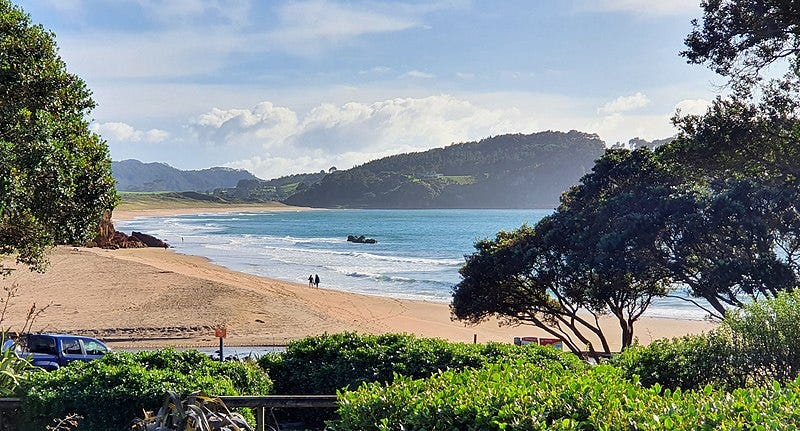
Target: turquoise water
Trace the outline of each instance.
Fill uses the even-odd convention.
[[[320,287],[360,293],[411,299],[449,302],[453,286],[460,280],[458,270],[464,262],[464,256],[473,253],[475,240],[494,237],[498,231],[515,229],[525,223],[532,225],[553,210],[323,210],[189,215],[165,217],[149,217],[119,222],[117,228],[128,233],[133,230],[145,232],[166,240],[179,252],[207,257],[213,262],[237,271],[299,283],[307,283],[309,275],[318,274],[321,280]],[[702,313],[696,308],[675,300],[660,300],[653,305],[650,315],[681,318],[702,318]],[[356,244],[345,241],[348,235],[363,235],[377,240],[377,244]]]

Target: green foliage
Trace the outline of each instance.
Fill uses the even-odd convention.
[[[274,381],[275,394],[331,394],[341,389],[358,387],[362,382],[391,382],[397,374],[416,378],[426,377],[445,370],[480,367],[492,363],[520,360],[527,362],[558,363],[568,369],[581,370],[586,366],[575,356],[544,347],[532,346],[521,347],[505,344],[473,344],[452,343],[438,339],[417,338],[411,335],[392,334],[382,335],[360,335],[353,333],[341,333],[307,338],[290,343],[285,353],[264,356],[258,361]]]
[[[23,384],[29,380],[31,372],[36,370],[37,368],[31,365],[30,361],[17,355],[14,348],[9,348],[0,352],[0,397],[11,397],[17,394],[19,386]]]
[[[644,385],[659,385],[669,388],[701,388],[708,384],[727,389],[768,385],[775,381],[782,383],[790,382],[800,376],[800,353],[796,347],[800,334],[800,290],[781,292],[774,298],[745,305],[739,310],[732,310],[727,313],[720,327],[706,334],[681,337],[670,340],[658,340],[645,347],[636,346],[624,352],[614,362],[628,377],[637,376]]]
[[[475,323],[493,314],[517,323],[527,323],[542,328],[561,339],[575,353],[591,342],[604,351],[610,351],[608,336],[598,324],[595,316],[610,314],[619,322],[623,349],[632,342],[634,325],[654,297],[664,295],[669,284],[668,272],[662,263],[661,234],[677,212],[694,203],[692,194],[676,194],[678,180],[663,168],[648,149],[634,150],[614,149],[606,152],[596,163],[591,173],[584,176],[579,184],[563,195],[556,213],[541,220],[533,227],[524,226],[512,232],[500,232],[494,240],[479,241],[475,246],[478,251],[468,257],[460,272],[463,278],[453,291],[453,313],[459,319]]]
[[[612,366],[597,366],[581,374],[552,363],[542,366],[529,363],[506,364],[458,372],[444,372],[428,379],[416,380],[399,376],[392,385],[366,384],[356,391],[340,393],[339,421],[332,422],[331,428],[337,431],[378,430],[453,430],[457,429],[506,430],[663,430],[733,429],[772,430],[794,429],[800,426],[800,418],[796,413],[800,405],[800,382],[790,382],[784,387],[777,384],[760,388],[738,389],[728,393],[708,386],[696,391],[664,390],[657,385],[647,388],[625,378]]]
[[[743,85],[752,84],[764,68],[777,61],[787,58],[796,63],[800,44],[800,9],[795,1],[783,0],[737,0],[729,1],[705,0],[700,4],[705,12],[701,23],[693,19],[694,30],[687,36],[685,43],[688,49],[680,54],[693,63],[698,64],[707,63],[711,69],[722,75],[731,77]]]
[[[107,145],[90,131],[85,117],[94,106],[90,93],[81,79],[67,72],[64,63],[58,56],[53,34],[34,24],[24,12],[7,0],[0,0],[0,94],[4,95],[0,109],[0,254],[13,254],[18,261],[36,269],[44,269],[44,249],[55,243],[84,242],[92,235],[104,211],[113,207],[116,200]]]
[[[636,376],[643,385],[647,387],[657,385],[674,390],[678,388],[689,389],[698,389],[710,384],[717,388],[733,388],[743,387],[745,378],[734,365],[734,352],[731,347],[730,338],[724,333],[718,331],[707,334],[687,336],[671,339],[656,340],[646,346],[634,345],[613,359],[613,364],[617,367],[629,378]]]
[[[157,410],[166,392],[171,391],[181,394],[199,391],[215,395],[255,395],[268,393],[272,385],[266,374],[257,367],[243,363],[213,361],[210,357],[195,351],[178,351],[167,349],[158,352],[124,353],[110,353],[101,359],[87,363],[77,362],[50,373],[36,373],[23,386],[23,410],[31,422],[31,429],[40,429],[54,418],[63,417],[70,413],[78,413],[85,418],[81,423],[80,430],[106,430],[126,428],[133,418],[142,415],[143,410]]]
[[[800,337],[800,291],[796,290],[791,292],[781,292],[774,299],[749,304],[738,310],[733,310],[726,315],[723,325],[730,333],[731,345],[735,360],[734,366],[743,374],[747,376],[748,382],[758,385],[764,385],[774,380],[785,382],[797,378],[800,373],[800,349],[796,348]]]

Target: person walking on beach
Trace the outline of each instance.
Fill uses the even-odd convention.
[[[309,287],[315,286],[314,285],[314,277],[311,275],[309,275],[308,279],[309,283]]]
[[[317,273],[316,275],[315,273],[314,282],[316,288],[319,288],[320,279]]]

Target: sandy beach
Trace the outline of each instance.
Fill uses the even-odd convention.
[[[544,331],[528,326],[508,327],[491,320],[474,327],[450,320],[449,304],[360,295],[265,278],[233,271],[211,263],[201,257],[184,255],[169,249],[132,249],[108,250],[89,248],[57,247],[49,254],[50,266],[44,274],[32,273],[23,268],[16,270],[3,285],[17,284],[17,293],[6,314],[3,326],[20,327],[29,308],[34,302],[38,308],[50,304],[34,325],[34,331],[79,333],[98,337],[113,346],[129,348],[167,346],[187,347],[214,346],[217,342],[212,328],[219,325],[227,326],[226,344],[234,346],[285,344],[290,340],[327,332],[354,331],[365,333],[401,332],[470,343],[476,335],[479,342],[492,341],[511,342],[515,336],[545,336]],[[711,322],[646,318],[636,324],[639,343],[646,344],[655,339],[705,331],[713,327]],[[115,212],[114,219],[144,216],[231,211],[257,211],[255,207],[220,208],[207,208]],[[604,322],[613,335],[614,322],[609,319]],[[618,340],[612,339],[615,349],[619,347]],[[276,210],[267,206],[259,210]]]

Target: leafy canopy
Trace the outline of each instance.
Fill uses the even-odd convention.
[[[56,243],[82,243],[92,234],[104,211],[112,208],[116,200],[108,150],[105,142],[89,130],[86,116],[95,105],[90,92],[80,78],[68,72],[58,53],[53,34],[41,26],[32,23],[30,17],[8,0],[0,0],[0,127],[0,254],[9,254],[33,269],[44,269],[44,249]]]

